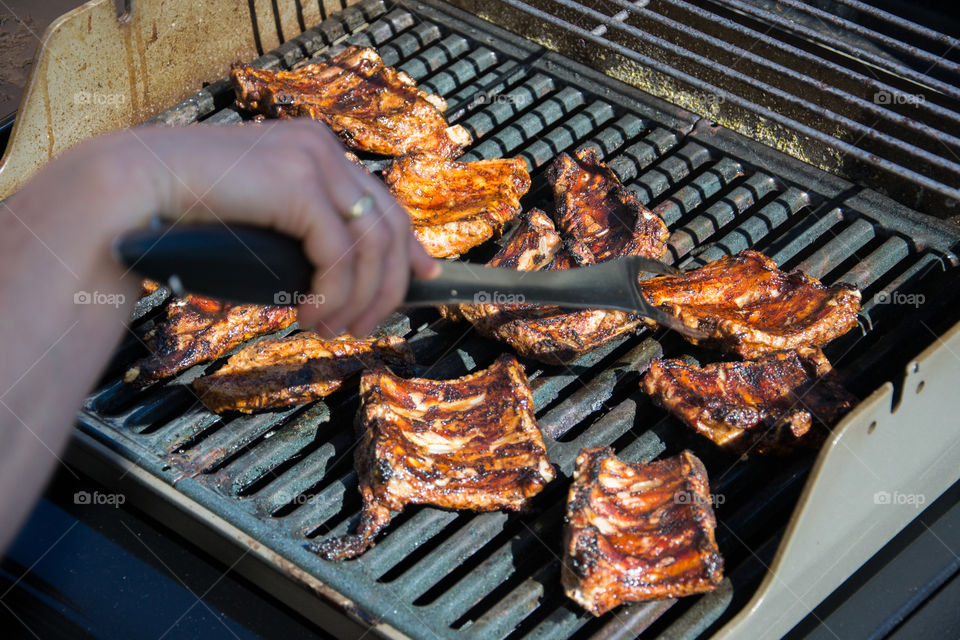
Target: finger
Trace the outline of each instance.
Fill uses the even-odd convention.
[[[441,269],[439,261],[428,254],[412,232],[408,236],[408,240],[411,272],[416,277],[422,279],[433,279],[439,275]]]
[[[351,262],[353,273],[353,284],[348,301],[331,319],[331,323],[340,326],[350,325],[356,317],[369,307],[377,293],[384,270],[385,256],[390,250],[394,235],[394,224],[384,217],[383,194],[378,189],[377,181],[344,159],[338,156],[335,166],[331,167],[331,173],[338,176],[338,180],[327,180],[331,200],[345,212],[355,207],[365,199],[373,198],[373,203],[356,218],[349,221],[348,226],[353,240]]]
[[[345,327],[336,317],[339,310],[345,307],[348,302],[353,284],[353,270],[351,262],[349,240],[343,243],[347,246],[337,248],[334,253],[318,256],[314,247],[318,246],[317,236],[323,234],[322,230],[314,229],[306,237],[304,243],[305,252],[310,260],[316,264],[320,263],[314,274],[311,284],[311,289],[315,296],[315,304],[309,305],[305,304],[298,308],[298,316],[301,326],[315,328],[322,334],[328,337],[339,334]],[[341,256],[326,266],[323,261],[332,256]]]
[[[384,256],[385,272],[372,305],[361,313],[358,317],[364,319],[357,322],[353,329],[367,333],[375,327],[375,323],[393,311],[402,303],[410,273],[410,246],[407,238],[409,234],[409,217],[407,213],[386,190],[381,188],[376,193],[378,202],[384,209],[386,219],[393,231],[392,242]]]
[[[349,327],[349,331],[355,335],[367,335],[376,327],[378,323],[402,304],[408,284],[410,272],[409,267],[409,261],[406,242],[400,236],[395,243],[397,249],[404,249],[391,251],[386,259],[384,272],[379,284],[379,289],[372,305],[363,311]]]
[[[358,236],[354,253],[354,283],[350,299],[345,307],[336,314],[336,324],[345,326],[350,330],[354,325],[355,319],[373,304],[380,288],[386,267],[385,256],[389,255],[393,237],[390,228],[382,219],[371,212],[349,224]]]

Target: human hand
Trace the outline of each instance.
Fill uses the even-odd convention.
[[[344,158],[342,146],[324,126],[308,120],[270,122],[257,126],[233,127],[201,125],[182,129],[144,128],[111,134],[70,152],[73,156],[104,155],[114,160],[118,179],[110,181],[111,200],[124,208],[106,215],[114,217],[107,233],[118,234],[159,214],[173,223],[193,222],[238,223],[268,226],[303,240],[306,255],[316,267],[311,300],[322,300],[323,304],[301,304],[297,312],[302,326],[316,326],[320,332],[331,336],[346,330],[358,336],[370,332],[378,321],[402,303],[411,272],[422,279],[434,276],[439,268],[410,233],[408,215],[380,182]],[[373,198],[373,206],[361,217],[345,221],[344,213],[368,192]],[[67,157],[63,160],[83,165],[83,158]],[[96,215],[105,216],[102,207]]]

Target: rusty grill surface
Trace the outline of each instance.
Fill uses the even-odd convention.
[[[309,551],[310,542],[354,528],[360,505],[352,454],[356,390],[348,388],[307,406],[246,416],[217,416],[201,406],[187,383],[218,364],[196,366],[174,379],[140,391],[121,383],[122,369],[144,352],[136,338],[123,345],[97,391],[88,399],[80,415],[81,429],[354,602],[353,616],[382,623],[412,637],[493,638],[629,637],[646,628],[653,636],[693,638],[722,623],[750,598],[779,540],[813,460],[809,455],[788,460],[738,459],[722,453],[658,409],[637,388],[638,377],[653,357],[686,355],[707,363],[720,356],[693,348],[674,335],[644,331],[560,367],[525,362],[550,457],[561,473],[524,514],[451,512],[426,507],[406,509],[378,539],[378,545],[354,561],[330,564]],[[824,349],[851,389],[862,398],[904,366],[914,347],[903,348],[908,327],[948,320],[949,304],[933,294],[954,283],[959,235],[954,227],[920,215],[878,194],[794,160],[445,5],[432,2],[389,5],[379,0],[364,0],[257,60],[260,66],[278,68],[333,55],[347,43],[376,46],[386,63],[408,72],[425,89],[446,97],[451,121],[465,126],[476,139],[465,160],[521,154],[532,166],[533,185],[523,204],[552,210],[552,196],[542,173],[558,152],[593,144],[622,180],[669,223],[671,257],[681,265],[700,264],[753,246],[787,269],[799,268],[829,284],[846,280],[865,292],[860,327]],[[563,510],[574,460],[581,447],[611,445],[627,460],[640,461],[690,448],[705,461],[717,500],[718,540],[728,576],[718,591],[697,597],[637,604],[594,619],[564,597],[559,580]],[[446,323],[431,309],[391,317],[380,329],[405,335],[416,353],[421,375],[445,379],[489,365],[506,347],[477,336],[464,325]],[[245,117],[233,107],[229,83],[223,79],[154,118],[167,124],[237,123]],[[163,314],[163,292],[138,305],[134,330],[145,331]],[[931,296],[921,312],[889,302],[910,292]],[[487,248],[468,257],[483,261],[493,250]]]
[[[924,212],[943,217],[960,215],[960,40],[855,0],[804,2],[800,0],[613,0],[594,6],[572,0],[495,0],[495,7],[479,0],[450,0],[460,6],[621,79],[812,164],[870,186]],[[528,33],[525,27],[535,21],[540,27]]]

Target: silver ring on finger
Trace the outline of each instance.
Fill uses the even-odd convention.
[[[364,194],[351,206],[342,212],[343,219],[348,222],[358,219],[367,213],[372,209],[374,202],[373,194],[369,190],[365,190]]]

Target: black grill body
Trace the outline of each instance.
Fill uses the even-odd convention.
[[[138,339],[130,338],[80,414],[81,441],[115,455],[158,496],[237,542],[277,572],[320,593],[320,600],[302,599],[295,606],[316,619],[321,600],[382,634],[446,638],[497,638],[630,637],[644,629],[674,637],[695,637],[718,627],[749,600],[779,542],[815,458],[741,460],[722,453],[658,409],[636,388],[639,376],[653,357],[685,355],[709,363],[719,355],[691,347],[677,336],[644,331],[559,367],[526,362],[539,420],[559,476],[523,514],[450,512],[426,507],[406,509],[363,557],[343,563],[327,563],[309,550],[310,542],[354,528],[360,504],[352,456],[357,395],[349,388],[308,406],[241,417],[220,417],[202,408],[188,384],[216,363],[194,367],[174,379],[139,391],[120,382],[121,371],[143,351]],[[520,155],[532,165],[533,186],[523,205],[553,209],[543,170],[558,153],[593,144],[620,178],[668,222],[672,259],[682,265],[700,264],[752,246],[770,256],[784,269],[799,268],[829,284],[843,281],[858,285],[865,295],[859,328],[829,345],[825,351],[852,390],[862,398],[903,369],[909,357],[933,339],[914,333],[907,341],[903,324],[921,317],[934,328],[957,318],[951,301],[931,294],[956,282],[958,230],[952,225],[917,213],[877,193],[798,161],[448,6],[434,1],[400,5],[363,0],[255,61],[262,67],[279,68],[333,55],[347,43],[375,46],[386,63],[408,72],[424,88],[448,99],[450,121],[467,127],[476,139],[465,159]],[[698,597],[638,604],[595,619],[565,598],[559,581],[563,506],[575,457],[581,447],[611,445],[627,460],[641,461],[691,448],[706,463],[718,503],[718,541],[727,565],[727,579],[717,591]],[[424,375],[445,379],[489,365],[506,347],[477,336],[467,326],[448,323],[430,309],[392,317],[379,330],[407,335]],[[237,123],[246,117],[232,106],[230,83],[223,79],[156,117],[155,123]],[[144,332],[163,314],[163,291],[139,304],[134,331]],[[915,313],[884,302],[894,292],[927,293],[931,303]],[[483,261],[492,251],[488,246],[467,257]]]

